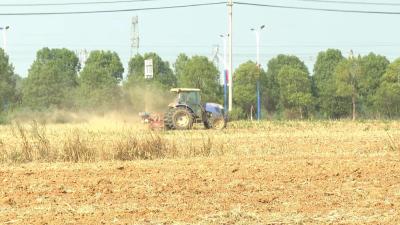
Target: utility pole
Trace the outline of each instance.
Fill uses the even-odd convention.
[[[260,36],[261,30],[265,28],[265,25],[263,25],[256,29],[252,28],[251,30],[255,32],[256,38],[256,63],[258,68],[259,76],[258,80],[257,81],[257,120],[260,120],[261,118],[261,105],[260,86],[260,75],[261,71],[260,54]]]
[[[2,30],[3,42],[3,48],[4,52],[6,52],[7,44],[7,38],[6,33],[9,28],[11,27],[8,26],[4,26],[6,27],[0,27],[1,32]]]
[[[232,61],[233,57],[232,45],[233,33],[233,0],[228,0],[228,5],[227,3],[228,9],[228,23],[229,37],[228,35],[229,43],[229,60],[228,67],[229,73],[228,71],[229,95],[229,111],[232,111],[232,106],[233,100],[232,102],[233,96],[233,71],[233,65]]]
[[[227,95],[227,86],[228,76],[227,59],[227,36],[229,35],[223,35],[223,34],[219,36],[222,38],[223,44],[223,76],[224,94],[224,105],[225,113],[228,108]]]
[[[226,40],[229,35],[227,35],[221,34],[220,36],[222,41],[223,47],[223,65],[224,73],[227,69],[227,40]]]

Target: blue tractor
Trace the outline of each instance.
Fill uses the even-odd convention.
[[[164,128],[168,130],[187,130],[191,129],[194,123],[202,123],[206,129],[224,129],[227,123],[227,119],[225,115],[224,109],[222,105],[214,103],[201,103],[200,89],[188,88],[174,88],[170,90],[177,95],[174,101],[168,105],[168,109],[164,116],[163,120],[164,124]]]

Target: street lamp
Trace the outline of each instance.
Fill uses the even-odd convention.
[[[6,27],[0,27],[1,32],[2,30],[3,40],[3,48],[4,52],[6,51],[6,47],[7,41],[6,36],[6,32],[10,27],[8,26],[4,26]]]
[[[223,52],[224,50],[223,57],[223,61],[224,69],[223,67],[224,75],[223,73],[224,79],[223,77],[224,85],[224,104],[225,114],[227,111],[228,107],[227,90],[227,85],[229,74],[228,75],[227,60],[227,39],[229,36],[229,34],[221,34],[220,36],[222,40],[223,44]]]
[[[255,28],[251,28],[251,32],[252,30],[255,34],[256,38],[256,52],[257,54],[256,59],[256,63],[259,70],[259,73],[261,68],[260,59],[260,36],[261,30],[265,28],[265,25],[263,25],[256,29]],[[261,105],[260,88],[260,75],[257,81],[257,120],[260,120],[261,118]]]

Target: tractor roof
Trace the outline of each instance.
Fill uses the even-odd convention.
[[[192,88],[173,88],[169,91],[174,92],[178,92],[176,93],[185,92],[200,92],[200,89]]]

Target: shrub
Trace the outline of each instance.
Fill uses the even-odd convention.
[[[246,115],[244,111],[240,108],[237,107],[233,108],[231,112],[229,112],[229,119],[230,121],[234,121],[244,119],[246,119]]]

